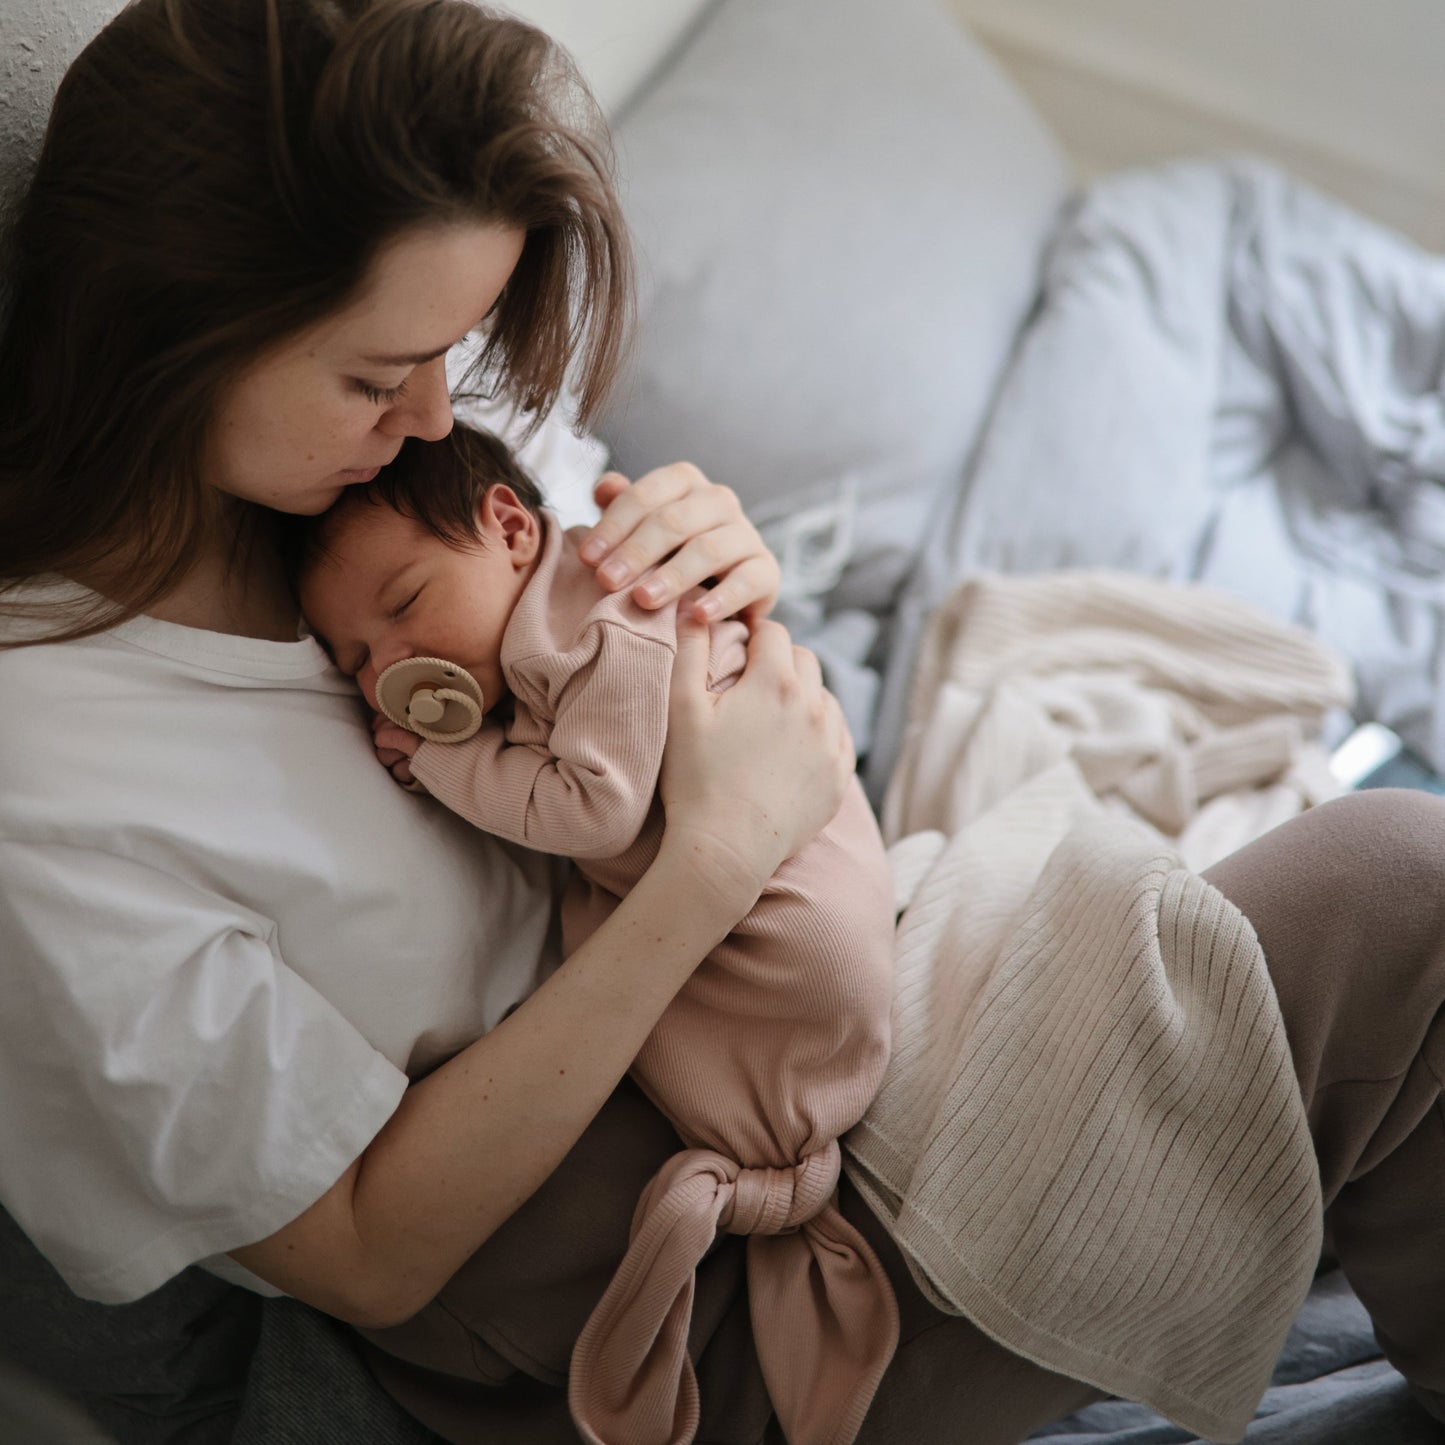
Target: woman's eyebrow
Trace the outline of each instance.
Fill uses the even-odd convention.
[[[364,363],[383,366],[406,366],[423,365],[441,356],[466,339],[477,327],[473,326],[459,339],[425,354],[369,355],[361,358]],[[482,325],[495,311],[501,299],[500,295],[497,300],[476,326]]]
[[[362,361],[368,364],[393,367],[423,365],[445,354],[455,342],[424,354],[386,355],[370,355],[362,357]]]

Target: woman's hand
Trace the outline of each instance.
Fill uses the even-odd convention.
[[[733,687],[716,695],[707,689],[708,629],[680,615],[660,790],[666,813],[665,846],[681,847],[706,883],[720,887],[749,909],[771,874],[836,814],[857,761],[837,700],[824,688],[817,658],[807,649],[793,646],[783,626],[763,619],[752,624],[746,668]]]
[[[735,493],[709,482],[695,466],[681,462],[653,470],[634,483],[614,472],[603,475],[593,492],[604,513],[580,551],[582,561],[598,567],[599,582],[609,591],[620,591],[658,563],[657,572],[633,589],[632,598],[645,608],[659,608],[711,578],[718,583],[692,603],[692,613],[699,621],[715,621],[740,612],[752,620],[764,618],[777,599],[781,568],[743,512]]]

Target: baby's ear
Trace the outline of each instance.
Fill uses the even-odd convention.
[[[507,484],[494,484],[487,489],[481,504],[481,518],[483,530],[499,537],[510,554],[514,565],[520,567],[530,564],[537,556],[541,542],[541,526],[538,516],[522,502]]]

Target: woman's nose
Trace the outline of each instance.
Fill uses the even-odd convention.
[[[415,436],[428,441],[440,440],[450,433],[453,423],[451,399],[445,369],[445,356],[415,367],[409,377],[404,395],[381,415],[377,424],[379,429],[392,436]]]

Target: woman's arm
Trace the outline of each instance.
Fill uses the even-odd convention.
[[[694,603],[693,615],[700,621],[713,621],[742,612],[753,618],[765,617],[777,599],[781,569],[730,489],[713,484],[690,462],[657,468],[630,485],[620,474],[608,473],[598,481],[594,495],[605,512],[580,550],[582,561],[598,566],[599,579],[606,590],[619,591],[656,564],[664,564],[631,594],[641,606],[654,609],[682,596],[690,589],[714,577],[718,584]]]
[[[232,1253],[240,1263],[285,1291],[354,1323],[381,1327],[412,1316],[560,1162],[624,1074],[662,1012],[694,968],[748,910],[775,869],[837,811],[854,759],[837,704],[823,689],[815,658],[790,644],[783,628],[763,621],[754,630],[747,667],[735,688],[716,696],[706,690],[708,646],[706,630],[680,622],[669,737],[661,787],[668,822],[658,859],[603,926],[503,1023],[411,1088],[374,1141],[328,1193],[276,1234]]]

